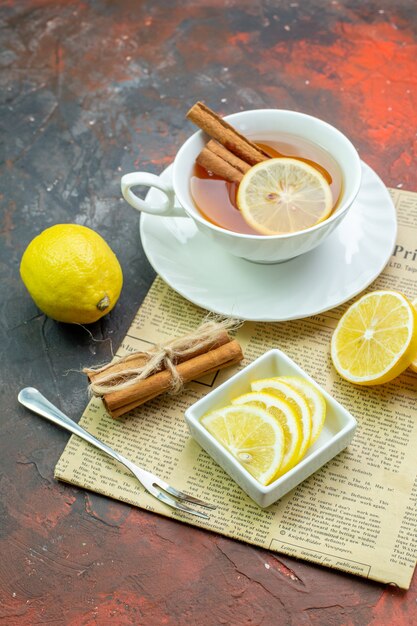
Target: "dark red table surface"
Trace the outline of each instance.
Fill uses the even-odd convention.
[[[1,125],[3,139],[1,173],[1,329],[0,622],[6,624],[151,624],[316,625],[417,624],[417,577],[407,592],[285,557],[166,519],[55,481],[52,472],[68,438],[67,434],[17,406],[16,395],[22,386],[35,385],[77,420],[87,401],[86,382],[80,368],[109,360],[112,348],[117,348],[155,276],[139,243],[138,214],[120,199],[120,174],[139,168],[159,173],[171,162],[179,146],[195,130],[184,116],[189,106],[200,99],[223,114],[251,108],[289,108],[319,116],[343,130],[388,186],[417,191],[417,138],[417,12],[413,0],[363,2],[359,0],[261,1],[246,0],[92,1],[5,0],[0,3]],[[19,278],[19,261],[28,242],[44,228],[59,222],[77,222],[94,228],[105,237],[120,259],[126,280],[120,300],[113,313],[87,329],[57,323],[43,316],[33,304]]]

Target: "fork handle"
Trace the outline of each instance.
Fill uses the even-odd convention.
[[[42,395],[38,390],[32,387],[28,387],[21,390],[18,396],[18,401],[27,408],[64,429],[78,436],[129,468],[129,461],[124,457],[103,442],[99,440],[71,419]]]

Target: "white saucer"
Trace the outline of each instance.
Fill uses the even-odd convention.
[[[336,307],[362,291],[380,274],[391,256],[396,240],[396,211],[390,196],[382,181],[370,167],[362,163],[363,172],[361,189],[353,206],[338,228],[317,249],[284,263],[271,265],[260,265],[232,256],[198,231],[192,219],[153,216],[146,214],[141,215],[140,230],[143,247],[149,261],[157,273],[177,292],[193,303],[215,313],[253,321],[282,321],[307,317]],[[152,188],[146,197],[155,204],[162,201],[162,193]],[[170,180],[171,165],[160,175],[163,180]]]

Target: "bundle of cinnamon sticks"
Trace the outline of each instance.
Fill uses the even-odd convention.
[[[237,364],[243,359],[242,350],[238,342],[230,337],[227,330],[237,324],[232,319],[222,322],[206,321],[192,333],[170,341],[147,352],[137,352],[126,356],[117,361],[96,369],[84,368],[90,383],[90,389],[93,394],[102,398],[107,410],[112,417],[117,418],[146,402],[166,392],[181,390],[184,384],[220,369]]]
[[[251,166],[270,158],[270,156],[254,143],[241,134],[216,113],[201,102],[197,102],[187,113],[187,117],[211,137],[209,141],[198,156],[196,160],[205,170],[230,182],[239,183]]]

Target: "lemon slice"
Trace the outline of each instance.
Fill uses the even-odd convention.
[[[364,385],[381,384],[391,380],[405,370],[417,357],[417,312],[405,296],[397,292],[381,290],[369,293],[350,306],[340,320],[333,334],[331,344],[331,354],[334,366],[341,376],[351,382]]]
[[[241,405],[243,406],[229,406],[207,414],[201,418],[201,422],[217,441],[225,447],[245,468],[251,474],[263,485],[267,485],[274,479],[281,465],[284,453],[285,441],[283,429],[277,420],[265,410],[254,406]]]
[[[257,392],[251,392],[238,397],[231,402],[235,405],[246,405],[255,406],[267,410],[272,416],[276,418],[283,428],[285,440],[284,454],[283,459],[276,478],[285,473],[295,465],[299,457],[299,452],[302,440],[302,435],[301,424],[296,413],[289,403],[269,393]]]
[[[417,357],[413,359],[413,360],[409,367],[412,371],[417,372]],[[415,298],[412,302],[413,307],[417,310],[417,298]]]
[[[311,412],[312,427],[311,432],[310,445],[312,445],[318,438],[325,422],[326,412],[326,403],[324,397],[314,385],[309,381],[300,376],[285,376],[280,378],[280,380],[288,384],[301,394],[305,400]]]
[[[312,227],[327,218],[331,212],[333,204],[332,192],[328,183],[322,174],[308,163],[291,158],[272,158],[252,166],[240,182],[237,195],[237,205],[247,223],[259,233],[269,235],[292,233]]]
[[[303,396],[295,389],[278,377],[257,380],[250,384],[252,391],[260,391],[271,394],[287,402],[294,410],[301,425],[302,435],[302,439],[299,451],[297,462],[303,457],[310,443],[312,427],[311,413],[307,403]]]

